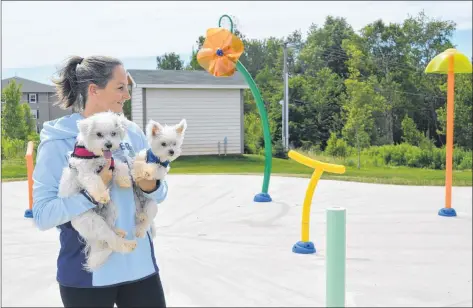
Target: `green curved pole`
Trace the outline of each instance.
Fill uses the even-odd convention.
[[[249,86],[255,100],[261,118],[264,138],[265,154],[265,165],[262,192],[266,194],[268,193],[269,182],[272,164],[272,157],[271,138],[268,119],[264,103],[261,97],[261,95],[253,79],[247,70],[239,60],[237,63],[237,70],[241,72]]]
[[[233,30],[233,21],[230,16],[225,14],[221,16],[218,23],[219,27],[221,27],[221,22],[223,18],[227,18],[230,22],[230,31],[231,33],[235,32]]]
[[[269,183],[272,165],[272,147],[270,131],[269,124],[265,107],[263,100],[259,91],[253,79],[247,70],[241,62],[237,60],[236,66],[237,70],[241,72],[250,88],[254,98],[261,118],[263,131],[265,152],[265,163],[263,183],[262,189],[262,193],[255,196],[254,201],[261,202],[268,202],[272,201],[268,193]],[[233,34],[234,26],[233,22],[230,16],[226,15],[222,15],[219,20],[218,24],[221,28],[221,22],[223,18],[227,18],[230,22],[230,30]]]

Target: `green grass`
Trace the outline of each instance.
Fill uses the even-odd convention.
[[[27,172],[26,163],[25,159],[10,159],[8,160],[2,160],[1,164],[2,174],[1,173],[2,181],[2,182],[18,180],[26,180],[27,178]]]
[[[443,170],[435,170],[404,167],[378,167],[368,164],[360,169],[355,166],[351,166],[352,162],[345,164],[349,160],[338,160],[330,157],[316,156],[316,159],[326,162],[344,164],[346,167],[346,173],[342,175],[324,173],[322,179],[333,179],[347,181],[390,184],[411,185],[443,186],[445,174]],[[171,174],[256,174],[263,175],[264,167],[264,157],[255,155],[230,155],[228,156],[207,156],[181,157],[176,161],[172,163]],[[272,175],[296,176],[309,177],[314,171],[290,159],[281,159],[273,158]],[[26,180],[26,165],[24,160],[19,159],[17,160],[2,160],[2,181]],[[453,176],[453,186],[472,186],[472,170],[466,171],[454,171]]]

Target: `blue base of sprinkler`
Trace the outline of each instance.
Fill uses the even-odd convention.
[[[294,253],[303,254],[311,254],[317,252],[313,243],[309,241],[309,242],[298,241],[295,245],[294,244],[292,250]]]
[[[25,212],[24,217],[27,218],[33,218],[33,214],[31,210],[29,209],[28,208]]]
[[[453,217],[457,216],[455,209],[451,208],[443,208],[439,210],[438,215],[440,216],[449,217]]]
[[[254,201],[257,202],[271,202],[272,200],[269,194],[267,193],[259,193],[254,197]]]

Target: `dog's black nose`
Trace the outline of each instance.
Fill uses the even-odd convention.
[[[170,149],[172,150],[169,150],[169,153],[171,156],[174,155],[174,150]]]
[[[105,146],[109,149],[112,147],[112,143],[111,142],[107,142],[106,144],[105,142]]]

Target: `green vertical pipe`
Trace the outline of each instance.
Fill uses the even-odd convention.
[[[247,70],[239,60],[237,63],[237,70],[241,72],[249,86],[255,100],[261,118],[263,130],[265,151],[265,165],[263,182],[262,193],[268,193],[269,182],[272,164],[272,151],[271,138],[269,124],[266,111],[265,106],[260,93],[253,79]]]
[[[345,307],[346,252],[346,210],[343,208],[336,207],[327,209],[326,252],[326,307]]]
[[[264,140],[265,148],[265,163],[263,183],[262,188],[262,192],[268,194],[269,183],[272,165],[272,147],[270,131],[269,124],[265,107],[263,100],[259,91],[253,79],[247,70],[241,62],[237,60],[236,66],[237,70],[241,72],[250,88],[256,103],[261,119],[262,123]],[[230,32],[234,33],[234,25],[232,20],[229,15],[225,14],[220,17],[218,22],[218,26],[221,27],[221,25],[223,18],[227,18],[230,22]]]

